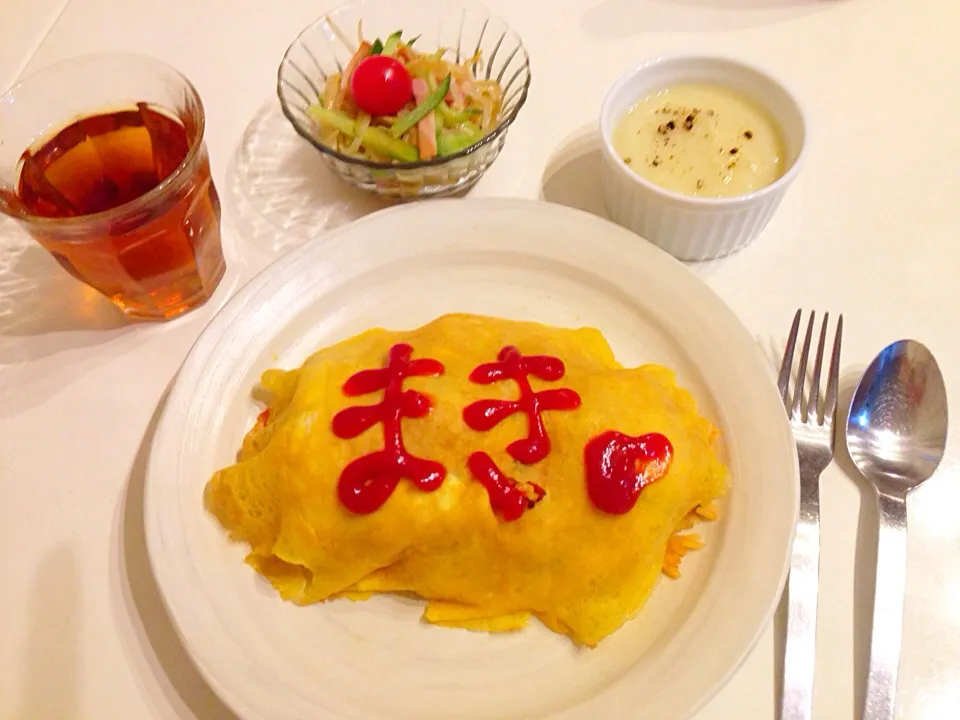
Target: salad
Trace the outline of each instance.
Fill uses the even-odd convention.
[[[498,82],[491,79],[478,79],[475,74],[482,68],[481,52],[458,63],[445,60],[449,49],[441,48],[433,52],[421,52],[413,47],[419,36],[404,40],[400,30],[371,43],[364,40],[361,25],[358,29],[358,46],[343,71],[327,77],[319,100],[308,108],[308,113],[320,126],[320,141],[340,153],[377,162],[415,162],[454,154],[474,144],[497,126],[504,93]],[[348,48],[353,46],[328,18],[331,28]]]

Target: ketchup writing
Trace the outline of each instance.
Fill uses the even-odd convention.
[[[530,483],[526,492],[515,479],[505,475],[497,466],[491,457],[483,452],[475,452],[469,458],[467,464],[472,474],[485,488],[489,496],[491,507],[502,516],[505,521],[517,520],[525,510],[533,508],[545,496],[545,491],[538,484]]]
[[[612,514],[624,514],[633,508],[642,489],[665,475],[672,461],[673,449],[669,440],[658,432],[633,437],[614,431],[607,431],[589,441],[584,450],[584,460],[588,495],[595,506],[602,511]]]
[[[470,375],[470,381],[479,384],[490,384],[504,380],[513,380],[519,387],[520,395],[517,400],[509,401],[493,399],[476,401],[464,409],[463,418],[468,427],[477,431],[487,431],[517,412],[523,412],[528,418],[528,432],[526,436],[507,445],[507,452],[517,461],[529,465],[543,460],[549,453],[551,448],[541,413],[548,410],[574,410],[580,406],[581,398],[574,390],[559,388],[534,392],[527,377],[531,375],[545,381],[557,381],[563,377],[566,368],[560,359],[548,356],[523,356],[515,346],[506,346],[498,353],[498,362],[479,365]],[[501,471],[490,456],[482,452],[476,452],[468,459],[468,467],[474,476],[487,490],[492,508],[507,521],[517,520],[527,509],[532,509],[545,495],[543,488],[531,482],[525,491],[518,482]]]
[[[476,401],[463,410],[464,422],[473,430],[482,431],[490,430],[503,420],[520,411],[528,416],[528,437],[512,442],[506,449],[515,460],[525,464],[533,464],[545,458],[550,452],[550,442],[545,429],[541,413],[548,410],[573,410],[579,407],[581,402],[580,396],[573,390],[562,388],[533,392],[528,378],[529,374],[544,381],[556,381],[562,378],[565,372],[563,362],[557,358],[548,356],[523,356],[516,347],[508,346],[499,351],[498,362],[479,365],[470,375],[470,381],[479,384],[489,384],[503,380],[513,380],[519,386],[520,396],[514,401],[492,399]]]
[[[447,472],[441,463],[412,456],[404,447],[401,431],[401,418],[423,418],[431,411],[431,404],[427,395],[411,390],[402,390],[402,384],[406,378],[420,376],[438,376],[444,373],[444,366],[434,359],[422,358],[411,360],[413,348],[407,344],[396,344],[389,349],[387,367],[360,371],[351,376],[343,385],[343,394],[353,397],[383,390],[383,400],[375,405],[348,407],[337,413],[332,420],[332,431],[338,438],[349,439],[357,436],[376,424],[383,423],[384,449],[355,459],[343,469],[338,482],[339,499],[347,509],[358,514],[369,514],[381,507],[391,495],[401,478],[406,478],[422,491],[435,491],[442,483]]]

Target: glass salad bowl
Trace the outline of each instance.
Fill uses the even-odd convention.
[[[299,34],[289,47],[278,69],[277,93],[284,113],[298,133],[319,151],[330,168],[349,184],[377,194],[399,198],[440,197],[470,189],[497,158],[505,143],[507,132],[526,100],[530,83],[529,57],[518,35],[500,18],[478,3],[440,0],[356,0],[323,15]],[[384,118],[371,137],[367,120],[362,122],[354,106],[334,116],[343,132],[315,119],[325,111],[324,93],[339,86],[332,76],[349,72],[368,51],[360,50],[361,38],[372,45],[373,54],[397,54],[395,36],[415,44],[417,53],[432,53],[444,47],[443,61],[467,68],[477,84],[450,88],[444,107],[432,112],[437,124],[424,147],[429,146],[436,132],[437,156],[421,160],[421,151],[405,143],[398,155],[410,161],[367,151],[366,138],[371,140],[370,146],[382,150],[403,117]],[[451,112],[468,103],[476,87],[491,87],[489,80],[498,83],[500,91],[499,109],[484,110],[482,119],[489,127],[479,127],[481,111],[472,107],[460,111],[464,126],[456,126],[456,140],[451,142],[453,127],[443,139],[444,124],[451,125]],[[430,98],[443,95],[444,84],[431,77]],[[411,132],[423,132],[419,124]],[[480,129],[463,132],[463,127]]]

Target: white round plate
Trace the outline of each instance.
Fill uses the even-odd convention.
[[[798,505],[798,477],[794,445],[769,366],[749,333],[720,299],[681,264],[629,232],[593,216],[556,205],[518,200],[445,200],[379,212],[300,247],[265,270],[235,296],[211,322],[189,354],[172,388],[151,450],[145,496],[145,520],[150,558],[161,592],[186,647],[210,685],[243,719],[296,720],[323,718],[450,720],[513,718],[687,718],[717,692],[746,657],[773,614],[786,576]],[[231,543],[202,505],[202,490],[214,470],[231,463],[259,408],[250,395],[263,369],[298,366],[311,352],[371,327],[413,328],[451,310],[601,329],[624,365],[654,361],[672,367],[722,433],[722,449],[733,479],[719,522],[703,525],[707,547],[685,559],[679,581],[663,580],[640,615],[592,650],[579,648],[535,622],[521,632],[493,635],[431,626],[419,620],[422,602],[385,595],[358,603],[342,600],[306,607],[285,603],[242,562],[246,547]]]

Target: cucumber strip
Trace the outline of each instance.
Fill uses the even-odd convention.
[[[403,162],[417,162],[420,158],[417,148],[405,141],[392,137],[390,133],[378,127],[370,126],[361,135],[361,140],[366,147]]]
[[[369,126],[360,134],[361,142],[367,147],[382,154],[403,162],[415,162],[420,158],[417,149],[411,144],[391,136],[388,132],[378,127]],[[334,128],[348,137],[353,138],[357,136],[357,122],[348,116],[340,112],[313,105],[308,110],[311,117],[319,123]]]
[[[443,156],[451,155],[461,151],[479,141],[482,137],[481,133],[445,133],[438,136],[438,155]]]
[[[374,55],[378,55],[382,53],[384,49],[384,45],[378,37],[372,45],[369,54],[370,56]]]
[[[391,134],[396,138],[402,137],[408,130],[416,125],[420,120],[437,107],[444,98],[449,90],[452,75],[448,74],[435,90],[420,104],[414,108],[411,112],[401,118],[391,129]]]
[[[468,123],[472,117],[483,113],[481,109],[475,108],[465,109],[458,112],[445,103],[440,103],[437,108],[440,114],[442,114],[446,122],[451,125],[463,123]]]
[[[401,40],[402,30],[399,30],[389,35],[383,47],[382,54],[389,56],[393,56]]]
[[[308,108],[308,112],[313,119],[319,123],[333,128],[351,137],[355,137],[356,124],[354,120],[348,116],[335,110],[327,109],[320,105],[312,105]]]

